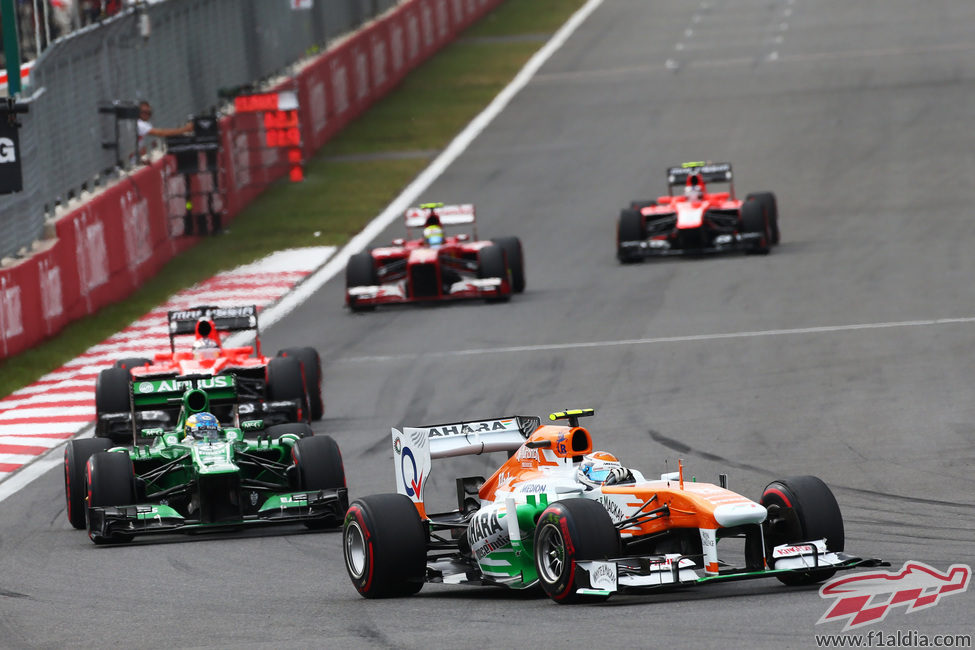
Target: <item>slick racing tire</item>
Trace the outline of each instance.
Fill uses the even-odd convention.
[[[580,595],[576,593],[577,586],[576,561],[606,559],[620,556],[621,543],[618,532],[605,508],[596,501],[582,498],[560,500],[546,508],[538,519],[534,537],[535,564],[540,584],[547,595],[556,602],[565,604],[605,600],[609,596]]]
[[[771,244],[775,245],[780,242],[780,235],[778,223],[778,219],[777,200],[775,194],[771,192],[757,192],[746,195],[746,201],[754,199],[764,203],[769,220],[771,233]]]
[[[625,209],[621,211],[618,223],[617,242],[617,257],[620,263],[626,264],[639,261],[640,257],[625,250],[622,246],[622,242],[643,241],[646,239],[646,234],[644,220],[642,215],[638,210],[632,209]]]
[[[311,410],[311,419],[316,421],[322,419],[324,412],[324,405],[322,385],[322,373],[320,356],[317,350],[312,347],[285,348],[277,353],[279,357],[295,357],[301,362],[305,385],[308,391],[308,399]]]
[[[296,470],[298,490],[322,490],[347,487],[343,463],[339,448],[334,439],[327,435],[322,436],[302,438],[292,447],[292,457]],[[314,529],[331,528],[340,525],[341,516],[334,520],[327,519],[304,522],[307,528]],[[341,504],[341,511],[345,512],[348,506],[347,502]]]
[[[352,255],[347,263],[346,276],[346,288],[361,286],[374,286],[379,283],[377,270],[371,254],[367,251]],[[376,309],[374,305],[364,306],[357,305],[353,297],[348,304],[352,311],[368,311]]]
[[[310,437],[314,435],[314,431],[308,423],[300,422],[295,423],[285,423],[268,426],[260,435],[264,435],[274,441],[284,434],[292,434],[296,435],[300,438]]]
[[[519,238],[515,237],[494,238],[493,242],[504,250],[507,260],[511,275],[512,289],[513,293],[522,293],[525,288],[524,259],[522,246]]]
[[[87,462],[86,488],[89,507],[126,506],[136,503],[135,479],[132,461],[128,453],[101,451],[92,455]],[[111,536],[104,536],[93,530],[89,518],[88,523],[89,538],[96,544],[131,541],[131,536],[122,534]]]
[[[768,565],[773,566],[772,551],[777,545],[816,540],[825,538],[827,549],[832,552],[843,552],[845,545],[845,536],[843,520],[837,501],[828,486],[817,477],[808,475],[779,479],[767,485],[759,502],[769,511],[763,527]],[[835,569],[829,568],[801,573],[781,574],[776,576],[780,582],[790,586],[815,584],[823,581],[835,574]]]
[[[743,202],[741,209],[741,229],[743,233],[756,233],[761,236],[746,252],[754,254],[769,254],[772,239],[767,207],[764,202],[757,200]]]
[[[105,438],[97,438],[78,439],[69,441],[65,448],[64,457],[64,470],[66,505],[66,513],[70,524],[77,529],[84,529],[86,525],[85,499],[86,495],[86,468],[88,459],[95,453],[107,450],[111,445],[111,441]]]
[[[478,278],[498,278],[507,279],[510,286],[513,288],[512,275],[510,268],[506,261],[504,249],[498,245],[491,245],[480,249],[478,256]],[[510,298],[510,294],[505,294],[488,300],[492,302],[507,302]]]
[[[296,357],[276,357],[269,360],[267,367],[267,390],[269,401],[297,401],[302,406],[298,421],[309,421],[311,414],[301,363]]]
[[[407,496],[399,494],[377,494],[354,500],[346,513],[343,529],[343,551],[348,574],[357,591],[366,598],[408,596],[419,592],[424,583],[426,568],[426,551],[427,537],[424,525],[413,503]]]
[[[114,364],[114,368],[122,368],[131,371],[133,368],[145,366],[151,364],[151,360],[144,358],[127,358],[118,360]]]
[[[101,422],[101,415],[108,413],[130,412],[130,399],[129,395],[131,378],[129,369],[118,367],[111,367],[101,371],[96,380],[95,392],[96,426],[95,432],[96,436],[110,437],[109,431],[105,430]],[[131,439],[131,435],[126,435],[124,440],[120,439],[116,442],[123,442]]]

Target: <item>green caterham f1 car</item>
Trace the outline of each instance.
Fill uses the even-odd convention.
[[[305,428],[288,433],[286,424],[265,428],[261,420],[235,421],[233,426],[220,425],[208,414],[211,407],[237,400],[235,377],[229,375],[216,377],[190,377],[133,382],[132,409],[155,409],[176,403],[181,405],[175,429],[142,429],[137,439],[151,439],[151,444],[115,448],[107,438],[70,440],[65,450],[65,486],[68,519],[74,528],[86,528],[94,543],[128,542],[136,535],[182,532],[197,532],[302,521],[309,529],[339,526],[349,503],[343,464],[337,443],[328,435],[308,436]],[[211,422],[211,428],[194,432],[192,425],[198,421]]]

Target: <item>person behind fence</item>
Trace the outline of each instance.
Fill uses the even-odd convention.
[[[149,136],[164,138],[172,136],[188,134],[193,132],[194,126],[191,120],[181,127],[171,128],[161,128],[153,126],[151,119],[153,111],[151,105],[148,101],[141,101],[139,108],[139,116],[137,122],[137,133],[138,139],[137,148],[140,159],[144,159],[148,152],[147,145],[147,140]]]

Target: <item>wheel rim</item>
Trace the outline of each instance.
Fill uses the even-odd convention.
[[[364,533],[357,522],[355,520],[347,526],[345,533],[345,555],[347,567],[350,573],[354,578],[358,579],[362,577],[366,568],[367,544]]]
[[[565,567],[565,543],[560,530],[556,526],[547,525],[540,531],[537,545],[538,569],[542,579],[547,583],[554,584],[561,578]]]

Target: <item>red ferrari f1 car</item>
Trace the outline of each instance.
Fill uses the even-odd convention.
[[[318,352],[310,346],[282,349],[274,359],[263,356],[261,349],[256,305],[232,307],[201,306],[189,309],[168,312],[170,351],[157,353],[151,358],[128,358],[117,360],[113,367],[102,370],[96,380],[96,435],[111,438],[117,442],[130,441],[134,432],[147,427],[166,427],[174,422],[179,407],[138,414],[139,422],[134,421],[130,401],[130,382],[134,380],[172,378],[176,380],[234,374],[240,401],[238,412],[252,420],[262,419],[267,425],[287,423],[307,423],[321,418],[324,411],[321,364]],[[254,331],[255,344],[239,347],[224,346],[222,335],[241,331]],[[186,340],[194,336],[190,349],[177,349],[177,339]],[[223,422],[225,413],[216,412]]]
[[[441,301],[478,298],[501,302],[510,299],[511,294],[523,292],[525,285],[524,263],[521,242],[517,237],[504,237],[487,240],[477,240],[475,209],[473,205],[444,205],[440,203],[428,203],[405,211],[404,217],[408,238],[422,230],[422,238],[395,239],[391,245],[356,254],[349,259],[346,272],[346,303],[352,311],[364,311],[383,304]],[[472,232],[445,236],[445,226],[472,225]]]
[[[629,263],[656,256],[693,255],[733,251],[765,255],[780,240],[776,196],[770,192],[750,193],[743,202],[735,196],[731,163],[692,162],[668,169],[668,194],[653,200],[632,201],[630,207],[621,211],[617,232],[617,257],[621,263]],[[713,192],[706,187],[710,183],[727,183],[729,191]],[[674,187],[684,187],[683,194],[674,195]]]

